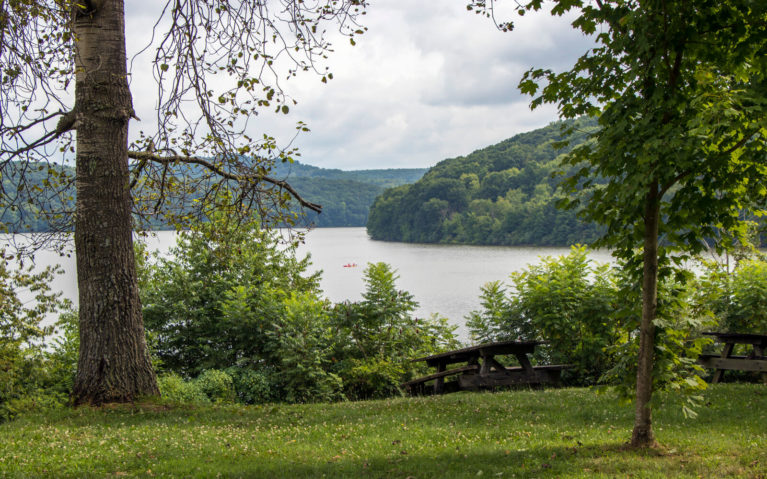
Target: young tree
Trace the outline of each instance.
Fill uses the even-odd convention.
[[[693,2],[681,0],[556,0],[549,3],[552,15],[575,14],[574,27],[596,39],[596,46],[581,57],[569,72],[558,73],[537,68],[526,72],[519,89],[533,96],[532,108],[548,102],[557,104],[562,118],[586,114],[599,117],[600,128],[593,140],[574,150],[566,161],[581,168],[563,184],[572,194],[591,188],[582,216],[608,226],[601,244],[613,248],[616,255],[629,261],[635,248],[642,248],[643,260],[635,265],[642,278],[642,313],[636,389],[635,422],[631,445],[641,448],[655,443],[651,422],[651,400],[658,276],[672,273],[671,263],[705,248],[704,238],[715,238],[717,248],[725,248],[744,238],[745,228],[738,215],[744,207],[764,211],[766,169],[764,165],[767,131],[767,54],[767,3],[760,0],[700,0]],[[492,14],[493,1],[476,0],[469,6],[483,13]],[[518,7],[519,14],[542,8],[543,0],[534,0]],[[499,25],[508,31],[514,27],[510,22]],[[606,185],[597,186],[596,179],[607,179]]]
[[[129,147],[128,125],[135,118],[129,81],[147,81],[131,77],[126,65],[125,7],[122,0],[0,0],[0,172],[4,178],[14,178],[19,186],[11,190],[6,183],[0,186],[0,201],[5,208],[48,216],[60,231],[75,226],[80,312],[80,354],[73,396],[75,404],[129,400],[158,390],[146,350],[132,244],[132,212],[147,220],[164,213],[177,225],[229,204],[240,210],[256,210],[264,219],[293,200],[317,212],[320,207],[305,200],[287,183],[268,176],[274,161],[289,161],[291,150],[280,150],[271,136],[255,139],[248,134],[250,122],[263,107],[287,113],[291,99],[280,90],[282,75],[314,70],[326,81],[333,76],[315,64],[331,50],[323,28],[334,21],[344,35],[362,34],[354,19],[364,12],[365,0],[282,0],[271,2],[236,1],[168,0],[155,26],[151,46],[156,48],[153,79],[157,86],[156,132],[148,134],[141,132]],[[77,169],[74,177],[59,165],[73,155]],[[68,192],[74,183],[77,195],[74,209]],[[42,176],[39,182],[30,181],[33,171]]]

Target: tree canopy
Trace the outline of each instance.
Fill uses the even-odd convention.
[[[300,0],[282,0],[274,2],[170,0],[165,3],[146,51],[154,52],[152,68],[156,94],[155,119],[144,118],[147,128],[129,138],[128,125],[137,120],[133,106],[126,52],[125,7],[123,0],[16,0],[0,2],[0,175],[18,178],[16,189],[0,189],[0,206],[13,209],[29,203],[62,232],[74,224],[80,312],[80,356],[73,394],[75,404],[133,400],[137,396],[158,393],[145,342],[132,243],[133,215],[145,223],[162,214],[173,224],[184,225],[222,209],[245,215],[255,212],[263,220],[291,221],[295,216],[282,214],[292,200],[311,210],[320,211],[320,206],[304,199],[289,183],[269,175],[275,163],[290,161],[294,150],[264,132],[253,133],[255,119],[263,110],[287,115],[293,100],[283,88],[285,80],[302,72],[315,72],[325,83],[333,77],[321,63],[331,50],[327,29],[332,28],[351,38],[364,32],[355,20],[365,12],[365,0],[325,0],[308,4]],[[33,168],[45,175],[41,186],[25,179]],[[55,165],[73,160],[76,168],[73,176]],[[70,185],[76,185],[76,202],[72,202]],[[297,132],[308,130],[299,122]]]
[[[767,131],[767,3],[757,0],[646,1],[624,0],[557,0],[546,5],[554,15],[574,13],[573,27],[595,38],[597,45],[580,57],[571,70],[559,73],[548,70],[530,69],[519,84],[520,90],[533,96],[532,108],[549,102],[557,105],[564,119],[586,114],[600,118],[593,140],[575,148],[567,161],[579,171],[563,184],[573,197],[565,203],[571,206],[583,204],[582,217],[606,225],[606,232],[600,244],[611,247],[641,280],[643,302],[636,390],[636,419],[631,443],[636,447],[654,444],[650,405],[656,330],[658,279],[672,274],[671,264],[708,247],[706,240],[714,239],[716,249],[747,241],[742,209],[764,213],[767,173],[765,162]],[[545,7],[541,0],[533,0],[517,7],[520,14]],[[494,3],[477,0],[469,6],[491,16]],[[597,186],[587,198],[579,196],[583,187]],[[513,29],[512,21],[499,24],[504,29]],[[643,251],[640,259],[634,253],[638,247]]]

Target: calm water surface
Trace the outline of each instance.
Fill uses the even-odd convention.
[[[323,228],[310,231],[306,236],[306,241],[298,250],[300,257],[310,253],[314,270],[323,270],[321,286],[327,298],[334,302],[360,299],[364,289],[363,272],[367,263],[386,262],[396,269],[399,275],[398,288],[411,292],[420,305],[416,314],[422,318],[436,313],[448,318],[451,323],[459,326],[459,334],[465,338],[464,317],[471,311],[479,308],[480,287],[487,282],[508,279],[509,274],[537,261],[539,256],[568,254],[569,248],[507,247],[410,244],[373,241],[367,235],[365,228]],[[77,303],[75,256],[62,257],[55,253],[42,251],[35,256],[36,265],[60,264],[65,272],[51,286]],[[147,239],[150,248],[165,253],[175,242],[176,232],[159,232]],[[605,251],[596,251],[589,255],[600,262],[608,262],[612,257]],[[359,266],[350,268],[343,266],[351,263]]]

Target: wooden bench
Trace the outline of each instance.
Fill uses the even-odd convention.
[[[543,366],[532,366],[533,374],[532,378],[524,367],[505,367],[502,371],[494,368],[490,373],[484,375],[474,374],[464,374],[459,377],[459,382],[461,389],[485,389],[506,386],[518,386],[522,385],[535,386],[551,385],[556,386],[560,385],[561,371],[574,367],[571,365],[541,365]]]
[[[717,337],[717,341],[724,345],[722,351],[719,355],[711,354],[703,354],[699,356],[698,361],[702,366],[716,370],[712,379],[712,383],[718,383],[726,370],[734,370],[760,372],[763,380],[767,384],[767,357],[765,353],[767,346],[767,335],[731,333],[708,332],[703,334]],[[753,350],[747,355],[731,355],[737,344],[751,345]]]
[[[465,366],[442,371],[408,381],[401,384],[411,395],[422,395],[427,393],[426,382],[437,379],[442,379],[446,377],[452,376],[471,371],[479,371],[479,365],[475,364]]]

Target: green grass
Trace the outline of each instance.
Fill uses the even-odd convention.
[[[705,392],[706,404],[695,419],[684,419],[677,402],[667,397],[656,404],[654,426],[661,449],[639,452],[623,448],[632,428],[633,408],[617,404],[612,397],[584,389],[482,393],[460,393],[436,397],[310,405],[246,407],[181,407],[169,409],[156,405],[94,409],[84,408],[23,417],[0,426],[0,477],[272,477],[429,478],[479,477],[490,478],[630,477],[707,477],[767,478],[767,387],[760,385],[718,385]]]

